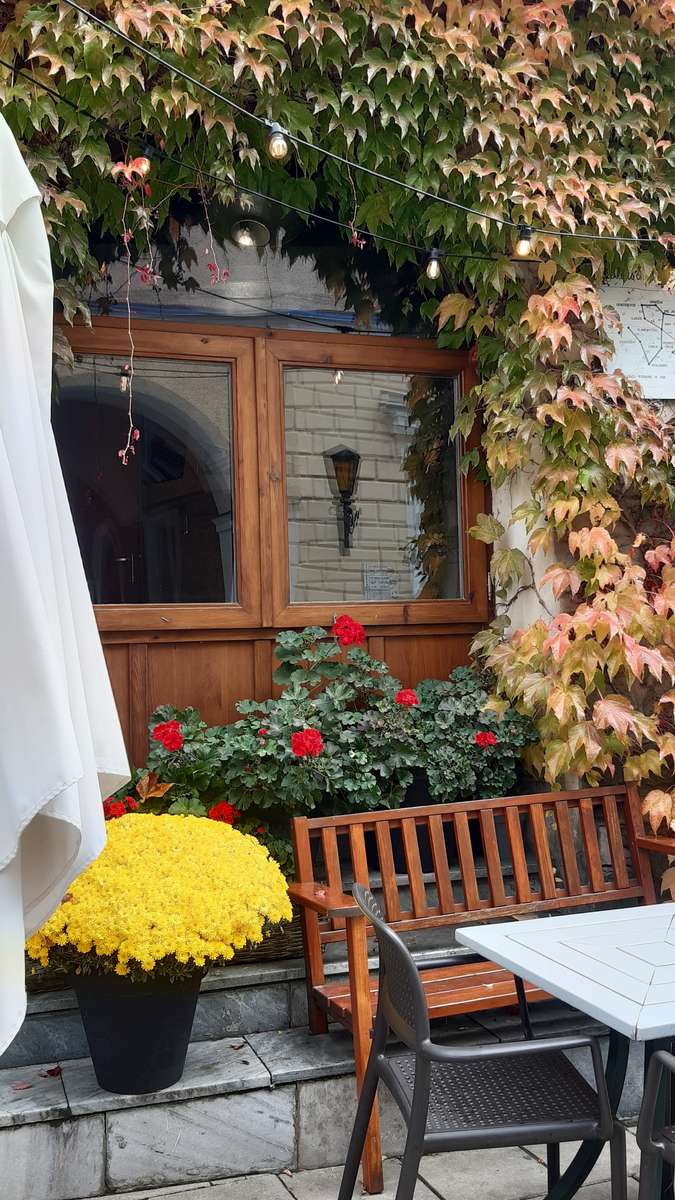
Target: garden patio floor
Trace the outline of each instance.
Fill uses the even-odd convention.
[[[474,1195],[479,1200],[543,1200],[546,1193],[546,1169],[543,1148],[519,1149],[520,1148],[432,1155],[422,1159],[419,1181],[414,1200],[463,1200]],[[257,1175],[155,1190],[147,1190],[96,1198],[100,1200],[181,1200],[336,1200],[342,1167],[330,1167],[316,1170]],[[579,1200],[610,1200],[609,1155],[606,1149],[584,1188],[578,1194]],[[628,1128],[627,1147],[628,1171],[628,1200],[637,1200],[639,1164],[639,1154],[633,1129]],[[394,1200],[400,1163],[397,1158],[385,1160],[385,1189],[379,1200]],[[569,1160],[571,1149],[562,1148],[563,1165]],[[354,1193],[357,1200],[363,1196],[360,1183]]]

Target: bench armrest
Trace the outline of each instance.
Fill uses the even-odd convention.
[[[636,843],[639,850],[652,854],[657,854],[665,856],[671,856],[675,854],[675,839],[672,835],[660,836],[638,835],[636,838]]]
[[[352,897],[336,889],[332,889],[320,883],[291,883],[288,888],[289,897],[301,907],[305,907],[325,917],[359,917],[363,915],[355,901]]]

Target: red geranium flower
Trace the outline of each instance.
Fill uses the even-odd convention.
[[[232,825],[238,821],[241,815],[240,811],[228,802],[222,801],[212,806],[208,813],[208,817],[213,820],[220,821]]]
[[[482,748],[486,748],[497,744],[497,737],[492,731],[480,731],[475,734],[474,741],[476,745]]]
[[[417,706],[420,703],[416,692],[413,689],[407,688],[397,691],[395,698],[395,702],[399,705],[407,707]]]
[[[324,744],[322,735],[318,730],[311,728],[293,733],[291,737],[291,748],[294,755],[299,758],[309,757],[317,757],[322,751]]]
[[[128,811],[136,811],[139,807],[138,803],[134,797],[130,795],[128,795],[123,798]]]
[[[265,728],[260,728],[258,731],[258,737],[263,738],[267,737],[269,731]]]
[[[176,751],[181,749],[184,743],[184,739],[179,722],[175,720],[165,722],[160,723],[153,728],[152,733],[153,739],[161,743],[165,749],[172,751]]]
[[[104,816],[106,820],[114,819],[126,815],[127,810],[123,800],[116,800],[109,798],[103,801]]]
[[[345,614],[338,617],[333,624],[331,632],[338,642],[340,646],[346,647],[352,645],[363,645],[365,641],[365,629],[361,624]]]

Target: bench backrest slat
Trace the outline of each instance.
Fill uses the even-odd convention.
[[[644,832],[637,791],[632,785],[470,801],[405,809],[293,820],[298,882],[326,883],[332,890],[349,891],[353,879],[380,890],[387,919],[396,929],[407,931],[460,924],[468,919],[495,919],[638,898],[653,902],[654,893],[648,857],[640,852],[636,839]],[[312,939],[311,956],[315,962],[322,943],[346,939],[345,918],[326,920],[310,919],[305,926],[306,945]]]

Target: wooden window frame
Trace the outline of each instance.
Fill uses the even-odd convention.
[[[136,360],[154,358],[219,363],[230,366],[231,371],[235,562],[238,599],[232,603],[125,604],[99,604],[94,606],[100,631],[187,630],[203,628],[239,629],[259,627],[261,619],[261,593],[259,564],[260,522],[257,469],[257,423],[255,401],[254,347],[251,338],[232,337],[229,329],[142,320],[134,321],[133,331]],[[80,324],[65,330],[74,354],[129,356],[129,343],[126,322],[117,318],[101,318],[94,321],[91,329]],[[115,446],[108,451],[114,456]]]
[[[268,434],[268,513],[265,522],[271,530],[268,555],[272,589],[270,623],[277,627],[325,626],[331,624],[338,609],[331,603],[289,603],[290,590],[283,375],[285,367],[307,367],[362,370],[450,376],[457,379],[460,395],[472,388],[477,379],[466,354],[444,352],[413,339],[390,337],[304,334],[296,337],[283,330],[266,339]],[[463,560],[463,598],[453,599],[411,599],[406,601],[348,602],[349,614],[367,626],[428,625],[487,621],[489,614],[487,547],[467,534],[486,504],[486,490],[472,471],[468,476],[460,476],[460,523]],[[472,437],[458,445],[458,454],[478,443],[478,430]]]
[[[466,353],[445,352],[416,339],[364,334],[327,334],[283,329],[265,330],[219,324],[135,320],[133,328],[136,358],[228,363],[232,371],[232,425],[237,603],[129,604],[95,604],[98,628],[109,635],[160,631],[163,640],[180,631],[267,629],[331,624],[338,609],[331,603],[290,603],[283,371],[285,367],[318,367],[453,376],[462,395],[476,383],[476,375]],[[488,493],[473,471],[459,479],[464,596],[460,599],[348,603],[349,613],[365,625],[392,628],[485,623],[490,615],[488,588],[488,547],[468,536],[468,529],[489,503]],[[60,322],[75,354],[129,356],[128,326],[122,318],[95,318],[91,328],[79,323],[72,327]],[[478,429],[458,446],[459,454],[479,443]]]

